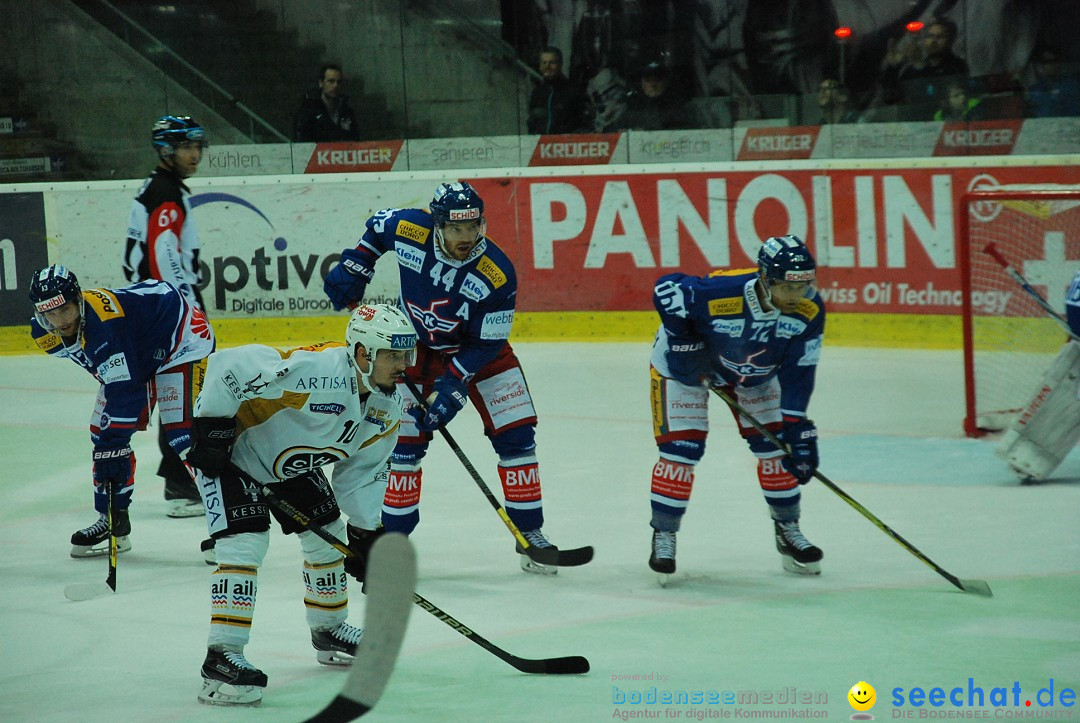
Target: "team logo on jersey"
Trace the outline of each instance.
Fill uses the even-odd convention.
[[[438,307],[449,305],[449,299],[433,300],[429,308],[423,309],[411,302],[406,302],[407,309],[411,317],[423,327],[433,337],[436,332],[443,333],[450,333],[459,326],[460,321],[442,317],[438,312]]]
[[[125,316],[124,312],[116,297],[110,291],[103,289],[90,289],[83,292],[85,299],[96,312],[99,318],[104,321]]]
[[[398,225],[396,231],[397,235],[414,241],[418,243],[424,243],[428,237],[429,229],[405,220],[401,220]]]
[[[247,381],[242,391],[245,396],[250,395],[258,395],[265,387],[269,386],[269,382],[263,382],[261,379],[262,373],[260,372],[257,376]]]
[[[740,383],[749,378],[768,376],[773,370],[775,365],[761,366],[753,363],[753,358],[762,354],[767,350],[763,349],[750,355],[743,361],[736,361],[720,356],[719,360],[722,366],[740,377],[739,381]]]
[[[740,318],[736,319],[712,319],[710,323],[712,332],[718,334],[725,334],[734,338],[741,337],[745,328],[745,319]]]
[[[477,270],[491,281],[493,288],[498,289],[507,282],[507,276],[489,257],[483,256],[477,263]]]
[[[424,252],[404,244],[395,245],[395,251],[397,255],[400,265],[416,273],[420,273],[426,256]]]
[[[283,479],[311,473],[326,465],[346,459],[348,455],[343,451],[335,448],[314,448],[301,446],[288,448],[279,454],[273,465],[274,473],[277,477]]]
[[[714,299],[708,303],[708,311],[711,316],[742,314],[743,310],[743,296]]]
[[[339,415],[345,411],[346,409],[345,405],[338,403],[311,403],[309,406],[309,410],[314,413],[325,414]]]

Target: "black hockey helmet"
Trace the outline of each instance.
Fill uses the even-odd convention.
[[[176,148],[185,143],[196,142],[204,149],[207,145],[205,129],[196,121],[188,116],[178,116],[166,115],[158,119],[153,125],[151,134],[153,147],[157,150],[159,157],[165,158],[173,155]]]

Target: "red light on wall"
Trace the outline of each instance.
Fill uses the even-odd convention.
[[[924,23],[920,21],[913,21],[906,24],[905,28],[908,32],[912,32],[912,33],[920,31],[924,27]]]
[[[839,27],[834,30],[834,36],[840,39],[846,39],[852,36],[852,31],[850,27]]]

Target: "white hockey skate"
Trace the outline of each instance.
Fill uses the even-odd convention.
[[[515,549],[520,555],[521,570],[529,573],[550,576],[557,575],[559,567],[534,561],[526,554],[520,544],[515,543]],[[522,531],[522,536],[528,541],[531,546],[538,548],[556,548],[545,536],[541,530],[538,528],[534,530]]]
[[[184,518],[202,516],[205,511],[204,506],[201,499],[197,500],[182,498],[166,500],[166,515],[171,518]]]
[[[821,571],[820,561],[823,557],[822,550],[810,543],[800,530],[798,520],[792,521],[774,521],[774,530],[777,549],[782,557],[782,564],[785,571],[806,575],[818,575]]]
[[[353,626],[346,622],[342,622],[336,627],[330,630],[311,630],[311,636],[312,644],[316,651],[318,662],[325,665],[336,665],[351,666],[355,658],[357,646],[363,635],[363,629]]]
[[[102,514],[95,523],[74,533],[71,537],[71,546],[70,557],[77,559],[103,556],[109,554],[109,524],[107,516]],[[128,536],[131,530],[128,510],[114,510],[115,525],[118,553],[129,551],[132,547]]]
[[[209,648],[201,670],[203,685],[198,697],[199,701],[206,704],[228,706],[257,706],[261,703],[263,691],[267,684],[267,675],[248,662],[241,651],[218,650]]]

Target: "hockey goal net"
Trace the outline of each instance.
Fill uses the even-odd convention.
[[[1037,390],[1043,374],[1067,338],[1061,327],[985,249],[992,242],[1012,267],[1060,313],[1064,313],[1064,295],[1073,276],[1080,267],[1080,186],[1043,186],[1008,186],[969,192],[962,197],[959,209],[958,259],[963,291],[963,322],[966,413],[964,423],[965,434],[973,437],[1007,428]]]

